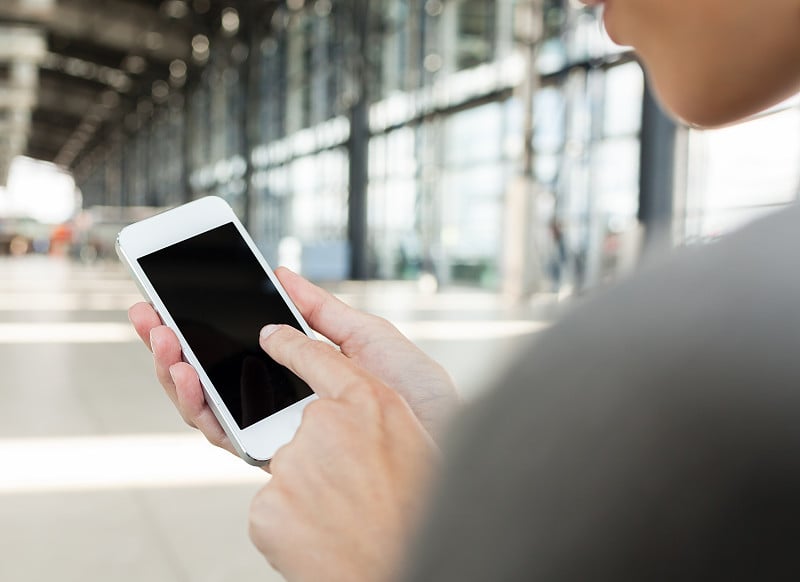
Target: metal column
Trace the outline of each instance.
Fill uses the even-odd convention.
[[[649,83],[646,83],[642,114],[640,169],[640,186],[638,219],[644,230],[643,252],[648,253],[672,245],[672,229],[674,198],[674,180],[676,160],[676,147],[677,127],[674,121],[665,114],[656,101]]]
[[[366,53],[368,49],[369,16],[367,0],[351,0],[350,4],[354,39],[355,54],[347,55],[352,62],[351,73],[357,86],[355,100],[349,111],[350,125],[350,136],[348,144],[349,160],[348,239],[350,246],[350,277],[354,280],[365,280],[369,278],[367,207],[369,126],[368,71]]]
[[[534,125],[533,98],[541,83],[536,65],[536,56],[542,33],[543,21],[543,9],[542,0],[526,0],[515,5],[515,36],[525,58],[525,78],[514,94],[524,108],[524,145],[518,174],[510,182],[506,196],[503,277],[503,290],[506,296],[515,301],[522,301],[538,290],[541,283],[541,268],[536,239],[536,200],[538,189],[534,175],[534,158],[533,139]]]

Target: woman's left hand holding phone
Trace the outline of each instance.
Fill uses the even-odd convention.
[[[434,439],[440,436],[449,418],[459,405],[459,398],[449,374],[388,322],[378,317],[356,310],[300,276],[284,268],[277,268],[275,273],[302,315],[314,330],[332,339],[347,358],[392,388],[406,401],[417,418]],[[207,404],[197,374],[192,366],[182,361],[180,344],[174,332],[165,325],[149,303],[138,303],[129,309],[129,317],[139,336],[153,354],[157,378],[187,423],[200,430],[213,444],[236,454],[227,437]]]
[[[130,308],[128,315],[139,336],[153,355],[156,375],[160,383],[186,423],[191,427],[199,429],[211,443],[238,456],[229,439],[207,403],[196,371],[192,366],[182,360],[180,343],[175,333],[162,323],[161,319],[149,303],[139,303]]]

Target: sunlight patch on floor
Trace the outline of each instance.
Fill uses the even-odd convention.
[[[216,486],[267,482],[267,474],[230,454],[213,447],[200,434],[142,434],[52,438],[0,439],[0,495],[27,493],[143,488],[156,488]]]

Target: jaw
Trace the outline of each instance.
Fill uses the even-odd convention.
[[[752,51],[745,55],[731,55],[719,51],[720,47],[693,47],[697,52],[694,58],[688,51],[677,56],[671,48],[669,53],[641,54],[656,93],[663,106],[680,120],[689,125],[710,128],[726,125],[742,120],[793,96],[800,91],[800,43],[794,41],[798,46],[779,50],[769,47],[759,52]],[[723,55],[715,60],[710,55]],[[800,42],[800,26],[797,37]]]

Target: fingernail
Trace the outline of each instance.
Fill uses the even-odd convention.
[[[271,324],[262,328],[260,332],[260,339],[265,340],[271,335],[278,330],[279,326]]]
[[[155,354],[157,343],[155,340],[154,333],[154,329],[150,331],[149,338],[151,348]]]

